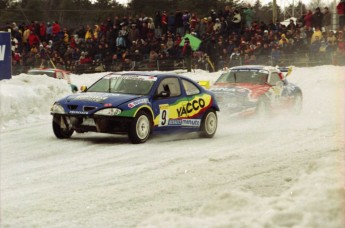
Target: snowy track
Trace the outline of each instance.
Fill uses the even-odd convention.
[[[213,139],[199,139],[196,134],[165,136],[155,136],[144,144],[132,145],[125,136],[89,133],[75,134],[68,140],[56,140],[51,129],[51,117],[45,113],[35,121],[25,123],[18,127],[4,127],[1,133],[1,227],[221,227],[344,227],[345,200],[344,187],[344,149],[345,69],[336,67],[297,68],[290,80],[301,86],[304,93],[304,110],[301,116],[282,115],[264,123],[255,119],[239,120],[228,119],[224,113],[219,113],[218,131]]]

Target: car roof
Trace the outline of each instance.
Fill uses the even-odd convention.
[[[138,71],[134,72],[115,72],[105,75],[108,76],[114,75],[118,75],[127,76],[125,75],[132,76],[144,76],[160,78],[164,77],[173,76],[182,78],[186,79],[190,79],[189,78],[184,76],[173,73],[169,73],[155,72],[145,72]]]
[[[63,71],[63,72],[66,70],[51,68],[33,68],[28,71],[29,72],[35,72],[33,71],[38,72],[48,72]]]
[[[271,66],[259,65],[244,65],[240,66],[236,66],[229,69],[232,70],[261,70],[276,71],[280,71],[276,68]]]

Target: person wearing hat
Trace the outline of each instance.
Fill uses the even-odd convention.
[[[331,19],[332,15],[331,12],[330,12],[328,7],[324,7],[323,15],[324,13],[323,20],[323,25],[325,29],[326,34],[330,31],[332,22],[332,17]]]
[[[190,44],[189,38],[188,37],[184,39],[184,45],[182,50],[182,54],[184,58],[187,69],[187,72],[191,72],[191,68],[192,52],[192,48]]]
[[[312,27],[315,28],[317,27],[322,28],[323,26],[323,16],[324,16],[320,9],[320,7],[317,7],[315,10],[314,14],[312,16]]]

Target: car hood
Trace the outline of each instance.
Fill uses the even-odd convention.
[[[97,105],[97,104],[102,106],[105,104],[111,104],[111,106],[116,107],[124,103],[129,102],[137,98],[142,97],[138,95],[123,94],[107,93],[87,92],[85,93],[81,93],[70,95],[64,99],[63,98],[63,103],[67,104],[90,104]]]
[[[264,85],[245,83],[215,83],[211,88],[210,90],[216,94],[220,94],[225,93],[229,95],[240,96],[247,96],[250,98],[255,99],[266,93],[271,87],[270,85],[264,84]]]

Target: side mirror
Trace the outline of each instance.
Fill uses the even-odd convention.
[[[166,91],[161,91],[160,93],[156,95],[156,98],[165,98],[170,96],[170,92]]]
[[[82,92],[86,92],[87,88],[87,86],[86,85],[82,85],[80,88],[81,93]]]

